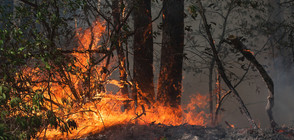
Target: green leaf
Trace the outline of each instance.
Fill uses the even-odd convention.
[[[50,70],[51,67],[48,63],[48,62],[45,63],[46,69]]]
[[[17,50],[20,51],[22,51],[26,48],[22,47],[21,47]]]

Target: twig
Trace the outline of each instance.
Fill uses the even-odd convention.
[[[151,22],[152,23],[157,20],[160,16],[163,10],[163,6],[158,14]]]
[[[134,118],[129,121],[135,120],[139,118],[144,115],[146,115],[146,113],[145,109],[143,105],[141,105],[143,112],[142,113],[138,115],[138,114],[136,114],[137,116]]]

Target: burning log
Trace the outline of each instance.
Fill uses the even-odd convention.
[[[260,63],[258,62],[251,51],[247,49],[247,47],[241,42],[239,37],[236,37],[232,35],[230,37],[229,35],[228,41],[229,39],[234,48],[241,52],[243,56],[255,66],[259,72],[266,84],[269,90],[268,103],[267,101],[266,109],[270,122],[273,131],[277,124],[274,119],[272,113],[272,109],[274,105],[274,86],[273,82],[271,78]]]

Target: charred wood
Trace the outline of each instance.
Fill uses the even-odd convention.
[[[274,86],[273,82],[271,78],[263,67],[257,60],[254,56],[240,40],[240,38],[232,36],[228,38],[231,42],[234,48],[241,52],[243,56],[255,66],[259,72],[266,84],[269,90],[269,95],[267,99],[268,101],[266,107],[267,114],[269,118],[272,129],[274,129],[275,128],[277,124],[274,119],[272,113],[272,109],[274,105]]]

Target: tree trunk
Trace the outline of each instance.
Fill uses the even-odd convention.
[[[161,62],[159,79],[158,88],[158,94],[157,99],[160,101],[165,103],[165,105],[169,105],[173,107],[177,107],[181,104],[182,76],[183,50],[184,46],[184,0],[163,0],[163,13],[162,17],[163,21],[162,46],[161,53]]]
[[[119,69],[121,85],[122,85],[121,92],[123,95],[127,95],[128,93],[128,87],[126,81],[127,81],[126,64],[125,55],[124,53],[122,44],[120,38],[121,37],[120,33],[120,29],[119,29],[121,17],[120,12],[121,14],[120,7],[120,1],[118,0],[113,0],[112,3],[112,13],[114,25],[114,31],[115,29],[113,42],[116,49],[118,55]]]
[[[154,102],[155,98],[154,86],[153,81],[153,42],[152,29],[151,8],[151,0],[135,0],[134,7],[135,5],[134,12],[134,27],[135,31],[134,40],[134,64],[133,75],[134,81],[138,84],[139,90],[140,88],[142,92],[146,94],[147,98],[152,102]]]

